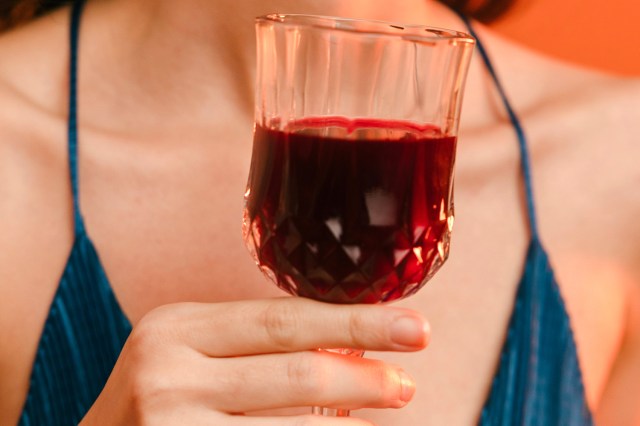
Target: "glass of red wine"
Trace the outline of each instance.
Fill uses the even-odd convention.
[[[273,14],[257,18],[257,75],[254,142],[243,215],[243,238],[261,271],[287,293],[330,303],[381,303],[401,299],[417,292],[447,260],[453,219],[453,174],[458,126],[464,85],[474,42],[471,36],[457,31],[421,26],[317,16]],[[348,409],[314,407],[315,414],[348,416]],[[334,351],[362,355],[357,348]]]

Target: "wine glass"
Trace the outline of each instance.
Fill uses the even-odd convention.
[[[453,175],[456,141],[463,90],[474,41],[469,35],[446,29],[317,16],[273,14],[257,18],[257,77],[253,150],[243,213],[243,238],[261,271],[287,293],[330,303],[381,303],[400,299],[417,292],[447,260],[453,219]],[[313,408],[316,414],[348,416],[348,410]],[[362,350],[341,349],[340,353],[362,355]]]

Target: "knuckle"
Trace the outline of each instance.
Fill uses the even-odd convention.
[[[366,342],[366,333],[370,331],[371,327],[367,326],[368,322],[366,316],[361,312],[358,311],[350,313],[348,321],[348,326],[349,336],[352,342],[352,346],[355,348],[365,348],[368,346]]]
[[[150,311],[135,325],[126,343],[116,367],[122,380],[122,392],[126,395],[131,412],[138,424],[148,424],[154,413],[163,412],[175,406],[184,395],[188,395],[194,389],[193,382],[185,372],[184,365],[186,352],[177,350],[179,345],[178,332],[186,307],[167,305]]]
[[[212,370],[212,375],[217,379],[207,384],[207,392],[217,400],[222,397],[226,397],[230,395],[242,395],[252,384],[254,378],[259,376],[259,366],[248,366],[245,368],[229,369],[221,366]]]
[[[150,353],[153,353],[154,348],[160,345],[163,340],[162,323],[154,318],[143,317],[133,329],[128,339],[127,344],[130,353],[144,357]]]
[[[170,305],[164,305],[153,309],[143,316],[134,327],[129,338],[130,345],[145,349],[161,347],[171,340],[175,340],[180,334],[180,328],[187,311],[189,310],[188,304],[174,304]]]
[[[172,388],[165,376],[161,374],[155,374],[149,369],[143,369],[131,378],[129,390],[130,394],[130,401],[133,413],[139,418],[144,418],[150,412],[154,411],[154,407],[165,406],[172,395]]]
[[[292,358],[287,365],[287,376],[289,389],[296,394],[305,395],[313,395],[316,397],[321,397],[326,394],[330,379],[331,374],[327,364],[323,357],[316,353],[308,352],[310,353],[301,353]]]
[[[166,359],[167,355],[176,344],[176,327],[179,326],[175,320],[176,315],[169,306],[154,309],[140,319],[131,332],[124,347],[123,352],[126,356],[128,364],[142,370],[157,362]]]
[[[288,350],[294,347],[297,336],[300,328],[301,310],[287,300],[270,303],[260,315],[260,325],[264,328],[269,340],[277,349]]]
[[[159,362],[152,362],[147,365],[139,366],[129,378],[129,382],[127,388],[131,410],[135,418],[147,420],[160,416],[164,413],[170,412],[190,401],[194,396],[202,393],[205,388],[203,383],[184,369],[185,359],[181,357],[169,357],[170,359]],[[192,362],[191,366],[199,370],[199,365]],[[215,368],[212,372],[216,374]]]

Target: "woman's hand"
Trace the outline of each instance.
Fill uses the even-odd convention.
[[[247,412],[289,407],[316,406],[353,409],[366,407],[399,408],[407,404],[415,390],[413,380],[399,368],[379,361],[316,351],[316,348],[352,348],[387,351],[415,351],[425,347],[428,340],[428,326],[424,319],[414,311],[373,305],[331,305],[298,298],[285,298],[215,304],[180,304],[163,306],[149,313],[134,328],[103,391],[81,424],[85,426],[97,424],[140,425],[301,425],[362,425],[370,423],[354,418],[326,418],[318,416],[252,417],[238,415]]]

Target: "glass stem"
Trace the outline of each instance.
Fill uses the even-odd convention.
[[[350,413],[350,410],[346,409],[329,408],[325,407],[314,406],[312,409],[312,414],[317,415],[323,416],[340,417],[349,417]],[[324,351],[338,354],[356,357],[363,357],[365,351],[360,349],[340,348],[338,349],[319,349],[320,351]]]

